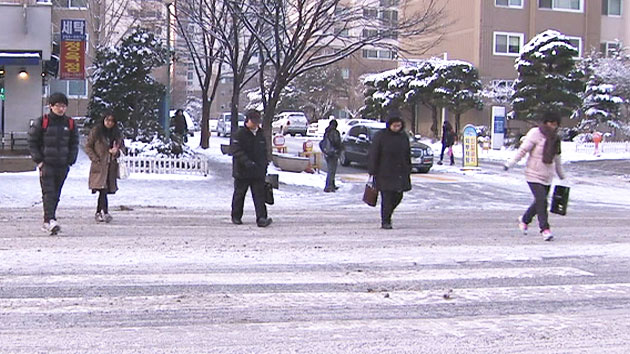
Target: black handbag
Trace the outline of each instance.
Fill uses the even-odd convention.
[[[553,192],[550,211],[553,213],[561,215],[566,215],[568,206],[569,194],[570,188],[565,186],[556,185]]]
[[[367,183],[366,183],[363,196],[363,200],[366,204],[370,206],[375,207],[377,203],[378,194],[378,190],[376,189],[373,176],[371,176]]]
[[[267,182],[265,182],[265,203],[271,205],[275,204],[274,203],[273,189],[273,185],[271,183]]]

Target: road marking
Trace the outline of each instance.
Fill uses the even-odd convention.
[[[434,182],[453,183],[460,182],[463,180],[460,178],[456,178],[453,176],[443,176],[423,174],[412,174],[411,178],[413,182],[418,182],[422,180],[426,182]],[[363,182],[367,182],[369,175],[364,173],[359,174],[346,174],[338,175],[341,179],[341,181],[346,183]]]

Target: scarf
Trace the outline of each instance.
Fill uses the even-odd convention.
[[[543,124],[540,124],[539,128],[541,132],[546,138],[543,150],[543,161],[545,164],[549,164],[553,163],[554,157],[561,153],[561,143],[560,139],[555,130]]]

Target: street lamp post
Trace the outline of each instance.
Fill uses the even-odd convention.
[[[165,105],[163,121],[164,134],[168,138],[170,134],[170,116],[171,94],[171,6],[175,0],[164,0],[164,4],[166,5],[167,15],[167,19],[166,38],[168,54],[169,56],[167,62],[167,70],[166,91],[164,101],[164,107]]]

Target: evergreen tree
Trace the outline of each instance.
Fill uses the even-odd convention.
[[[515,83],[515,92],[511,99],[516,119],[529,120],[537,120],[545,111],[558,112],[561,116],[571,116],[580,106],[581,102],[580,93],[584,91],[583,75],[581,71],[576,68],[574,57],[578,56],[578,51],[571,44],[569,39],[558,31],[548,30],[535,37],[523,47],[523,51],[516,63],[518,78]]]
[[[92,79],[92,92],[88,108],[88,114],[92,121],[101,119],[104,110],[110,110],[124,126],[125,136],[134,140],[145,142],[150,142],[156,135],[161,136],[162,129],[159,122],[159,103],[165,92],[164,86],[156,81],[150,76],[153,69],[166,64],[169,57],[169,52],[153,34],[137,27],[130,35],[124,38],[118,47],[112,48],[103,48],[97,52]]]

